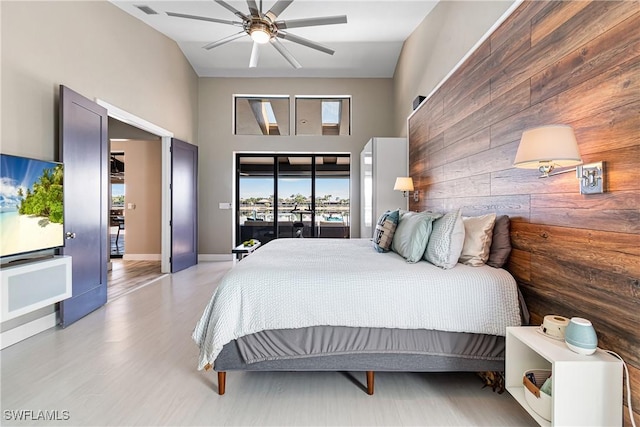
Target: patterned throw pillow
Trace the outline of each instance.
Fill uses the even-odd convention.
[[[435,265],[444,269],[449,269],[454,267],[457,263],[461,253],[464,244],[465,230],[460,210],[448,213],[433,223],[433,229],[424,254],[424,259]]]
[[[373,236],[374,248],[379,252],[388,252],[391,248],[393,239],[399,220],[399,210],[387,211],[381,215],[377,222]]]

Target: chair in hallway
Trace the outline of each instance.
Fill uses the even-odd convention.
[[[116,220],[118,227],[115,243],[117,248],[120,234],[120,231],[125,229],[124,220],[124,218],[122,217],[118,217]]]

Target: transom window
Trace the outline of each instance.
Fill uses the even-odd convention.
[[[234,134],[241,135],[290,136],[290,97],[286,95],[234,95]],[[295,117],[295,135],[334,136],[342,136],[351,135],[351,96],[296,96],[294,105]]]
[[[290,112],[289,107],[290,101],[288,96],[245,96],[237,95],[234,100],[235,115],[234,120],[234,133],[237,135],[289,135]]]
[[[296,117],[296,135],[350,135],[351,128],[350,123],[351,112],[350,111],[350,97],[344,96],[338,97],[296,97],[295,107]]]

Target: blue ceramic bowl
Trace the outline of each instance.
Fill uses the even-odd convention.
[[[573,351],[579,354],[590,355],[594,353],[597,347],[597,335],[590,321],[584,318],[574,317],[570,321],[565,330],[565,341],[568,347]]]

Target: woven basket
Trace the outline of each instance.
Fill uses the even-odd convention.
[[[547,421],[551,421],[551,406],[552,398],[547,394],[540,391],[540,388],[551,375],[552,370],[545,370],[536,369],[526,371],[523,375],[524,392],[526,401],[533,410],[536,413]],[[533,374],[536,384],[532,383],[526,375],[530,373]]]

